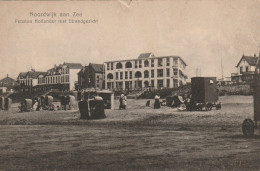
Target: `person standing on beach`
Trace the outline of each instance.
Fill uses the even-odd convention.
[[[127,106],[126,102],[127,104],[126,100],[127,102],[127,97],[125,93],[124,96],[122,98],[122,108],[125,109],[126,109],[126,104]]]
[[[123,108],[122,103],[124,95],[123,92],[120,96],[119,101],[120,102],[119,106],[119,110]]]
[[[157,93],[155,97],[154,100],[155,98],[154,109],[159,109],[161,107],[159,99],[160,99],[160,95],[158,94]]]

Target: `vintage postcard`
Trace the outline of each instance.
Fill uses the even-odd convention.
[[[0,150],[0,170],[157,170],[260,170],[260,134],[259,130],[260,108],[260,0],[228,0],[224,1],[214,0],[163,0],[61,1],[4,1],[0,0]]]

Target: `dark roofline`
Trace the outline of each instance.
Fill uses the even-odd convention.
[[[79,69],[83,68],[83,65],[80,63],[72,63],[64,62],[62,65],[62,66],[67,65],[70,69]],[[74,67],[76,66],[68,66],[70,65],[79,65],[75,68]]]
[[[16,78],[17,80],[20,75],[24,74],[25,77],[27,74],[27,72],[20,72],[17,77],[18,78]]]
[[[90,65],[95,71],[96,72],[103,73],[104,71],[104,64],[101,64],[89,63],[89,67]],[[96,65],[100,67],[102,67],[102,71],[96,71],[94,67],[92,66]]]
[[[107,61],[103,63],[119,62],[130,61],[135,61],[148,59],[152,59],[165,58],[169,57],[178,58],[181,60],[182,60],[183,63],[187,66],[188,66],[186,62],[179,56],[163,56],[159,57],[154,57],[150,58],[136,59],[131,59],[121,60]]]

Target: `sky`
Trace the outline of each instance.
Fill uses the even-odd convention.
[[[236,72],[236,66],[244,52],[245,55],[254,55],[255,52],[259,57],[260,35],[260,0],[176,0],[174,1],[133,1],[129,2],[125,1],[90,1],[86,2],[82,1],[50,1],[46,2],[28,1],[24,2],[18,1],[0,1],[0,57],[1,61],[0,70],[0,78],[5,77],[8,73],[10,77],[16,78],[20,72],[25,72],[33,68],[38,71],[44,71],[64,62],[75,62],[84,65],[91,63],[101,63],[112,60],[135,59],[141,53],[153,52],[155,56],[180,56],[188,65],[186,69],[188,77],[196,76],[196,69],[200,68],[201,72],[201,76],[215,76],[221,79],[221,57],[222,59],[224,77],[230,77],[231,73]],[[14,23],[18,20],[51,19],[46,17],[30,17],[30,12],[37,13],[49,12],[64,13],[70,13],[70,17],[56,17],[53,19],[72,19],[72,12],[83,13],[79,19],[95,19],[99,22],[88,24],[72,24],[58,23],[54,24],[24,23]]]

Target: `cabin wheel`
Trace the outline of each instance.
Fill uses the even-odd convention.
[[[196,107],[198,111],[202,111],[202,105],[200,104],[199,103]]]
[[[221,108],[221,103],[218,103],[216,106],[216,110],[220,110]]]
[[[212,109],[212,104],[211,103],[207,103],[205,107],[206,111],[211,111]]]
[[[245,136],[253,136],[254,134],[254,126],[255,126],[253,121],[250,119],[245,119],[243,122],[242,127],[242,131]]]

